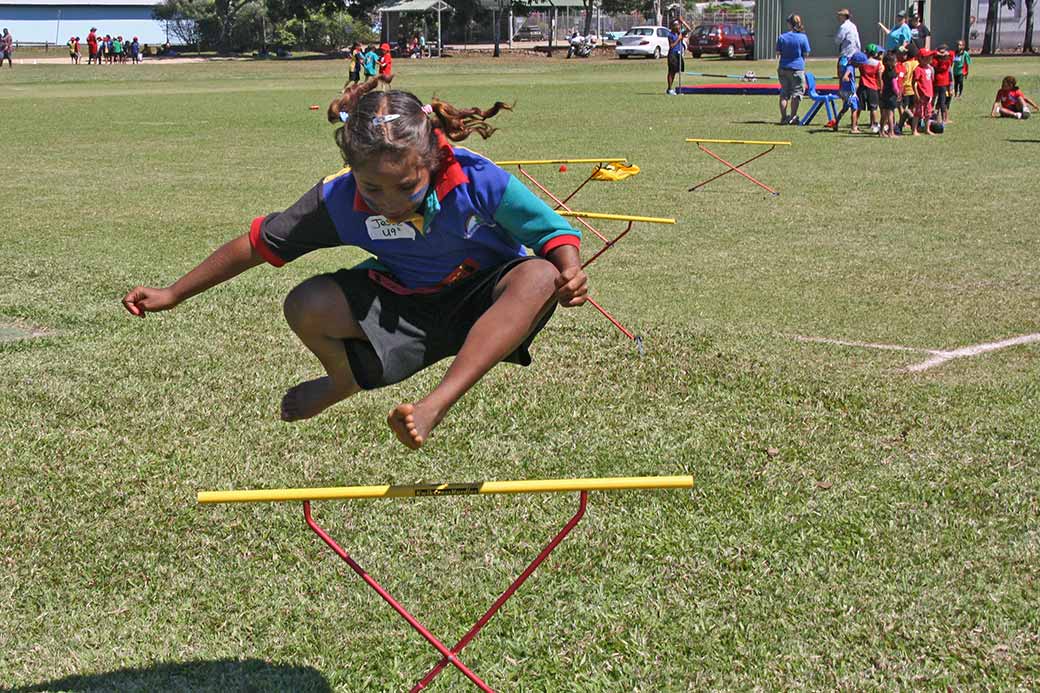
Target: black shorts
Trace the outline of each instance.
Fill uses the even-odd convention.
[[[915,105],[916,100],[913,95],[904,95],[901,102],[904,109],[913,109]]]
[[[360,81],[360,71],[356,70],[349,71],[349,81]]]
[[[667,59],[668,63],[668,70],[670,74],[675,74],[684,71],[685,67],[684,62],[684,58],[682,54],[675,52],[670,52]]]
[[[879,94],[877,90],[868,88],[862,85],[857,88],[857,95],[861,110],[867,110],[874,111],[878,109],[879,101]]]
[[[936,110],[945,111],[948,109],[948,99],[949,95],[947,86],[937,86],[935,89],[935,93],[933,105]]]
[[[900,109],[900,97],[896,94],[892,94],[887,96],[882,96],[880,102],[880,106],[882,109],[894,111]]]
[[[457,354],[475,323],[493,304],[495,287],[508,272],[523,262],[536,258],[518,258],[500,265],[482,269],[436,293],[400,295],[372,279],[369,270],[361,268],[345,269],[326,275],[335,281],[343,291],[354,317],[369,340],[344,340],[350,366],[357,383],[362,389],[373,389],[397,383],[444,358]],[[531,363],[529,348],[537,334],[548,322],[555,308],[555,302],[528,336],[504,361],[526,366]]]

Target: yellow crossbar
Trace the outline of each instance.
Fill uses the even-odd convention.
[[[791,146],[791,141],[768,141],[746,140],[713,139],[695,138],[688,138],[684,141],[694,143],[715,143],[738,144],[761,145]]]
[[[614,163],[627,161],[627,157],[605,157],[603,158],[588,158],[566,159],[534,160],[516,160],[498,161],[494,162],[497,166],[518,165],[540,165],[563,164],[598,163]]]
[[[662,218],[612,214],[602,213],[557,210],[557,213],[563,216],[610,220],[668,224],[676,224],[675,218]]]
[[[225,503],[303,501],[342,499],[355,499],[433,497],[482,494],[505,494],[621,490],[693,488],[693,476],[679,476],[592,478],[582,478],[539,480],[497,481],[408,485],[359,486],[313,488],[227,491],[202,491],[197,494],[197,503]]]

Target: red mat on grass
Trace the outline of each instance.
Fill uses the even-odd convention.
[[[679,91],[683,94],[725,94],[748,95],[779,95],[780,89],[779,83],[744,83],[732,82],[728,83],[705,84],[681,87]],[[817,84],[817,92],[821,94],[837,94],[838,90],[837,85],[823,85]]]

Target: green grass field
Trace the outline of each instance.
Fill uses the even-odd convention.
[[[0,685],[14,691],[404,691],[436,661],[435,653],[304,526],[298,505],[196,506],[197,490],[564,477],[694,474],[694,491],[592,493],[587,517],[461,656],[494,687],[507,691],[878,690],[882,689],[1035,690],[1040,684],[1040,344],[1028,344],[960,358],[916,374],[904,371],[930,354],[798,341],[796,335],[946,351],[1040,332],[1040,249],[1036,187],[1040,118],[1021,122],[987,118],[1001,76],[1014,73],[1028,96],[1040,98],[1040,61],[979,59],[945,136],[895,140],[778,126],[774,97],[665,97],[663,61],[398,61],[397,87],[468,106],[515,100],[492,140],[467,143],[496,159],[624,155],[643,169],[634,179],[586,186],[574,206],[595,211],[677,217],[677,226],[640,226],[589,269],[593,297],[646,340],[646,357],[591,308],[559,311],[535,344],[533,367],[499,366],[459,403],[421,452],[405,451],[384,424],[388,409],[425,393],[443,372],[444,363],[396,387],[359,396],[310,421],[289,425],[276,420],[281,393],[319,368],[281,319],[281,300],[303,278],[359,261],[351,249],[312,254],[279,270],[262,266],[165,314],[133,320],[118,301],[133,284],[167,285],[261,214],[285,207],[341,162],[322,111],[345,77],[342,62],[248,62],[101,68],[42,65],[0,71],[0,337],[31,330],[35,338],[0,342]],[[575,510],[573,495],[317,503],[316,515],[369,572],[451,645]],[[685,189],[722,169],[683,138],[789,139],[793,143],[748,168],[783,193],[773,198],[732,174],[693,194]],[[577,166],[542,178],[556,191],[581,182],[588,169]],[[771,72],[771,64],[711,61],[688,69]],[[468,681],[450,669],[430,690],[467,690]],[[718,147],[736,160],[746,150]]]

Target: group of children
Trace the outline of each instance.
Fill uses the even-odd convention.
[[[836,118],[826,125],[836,131],[844,113],[851,111],[851,133],[859,133],[859,113],[867,109],[870,120],[870,132],[883,137],[900,136],[907,125],[912,125],[912,135],[941,133],[949,121],[949,110],[953,98],[962,96],[964,82],[968,75],[971,59],[963,41],[959,41],[953,54],[944,43],[936,50],[917,49],[912,43],[897,50],[885,52],[878,44],[868,44],[866,52],[858,52],[839,62],[839,93],[844,105]]]
[[[871,133],[884,137],[898,137],[909,124],[914,136],[926,133],[932,135],[941,133],[950,122],[949,113],[952,99],[961,97],[971,62],[971,57],[963,41],[958,41],[956,51],[951,53],[945,43],[936,50],[917,49],[912,43],[895,51],[884,52],[877,44],[868,44],[866,52],[857,52],[839,63],[839,94],[844,104],[836,118],[826,125],[836,131],[843,115],[851,110],[851,133],[859,133],[859,114],[865,109],[869,113]],[[1007,75],[998,91],[991,112],[992,117],[1029,118],[1031,108],[1035,110],[1040,107],[1019,89],[1015,77]]]
[[[114,64],[131,62],[135,64],[141,63],[142,53],[141,44],[136,36],[130,41],[124,41],[122,36],[113,37],[109,35],[102,37],[98,36],[96,28],[91,28],[87,38],[88,50],[88,64]],[[78,36],[73,36],[67,42],[71,63],[79,64],[81,57],[80,45],[81,41]]]
[[[383,75],[391,75],[393,60],[389,43],[383,43],[376,47],[370,45],[363,48],[360,43],[354,42],[351,47],[349,59],[351,63],[348,83],[357,84],[364,80]]]

